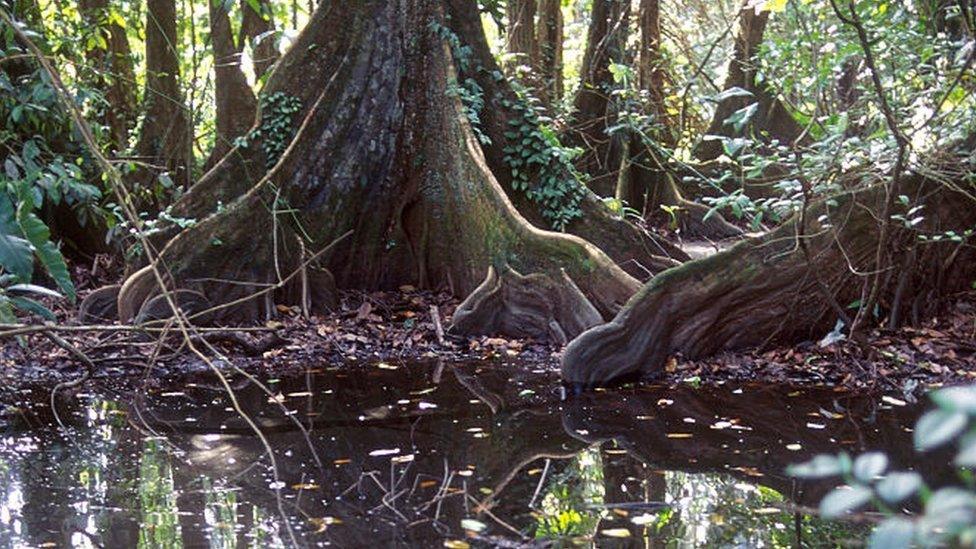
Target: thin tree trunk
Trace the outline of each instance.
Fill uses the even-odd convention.
[[[135,152],[142,164],[135,179],[140,183],[140,191],[152,193],[159,182],[157,178],[164,171],[175,184],[188,188],[191,182],[189,135],[189,121],[179,80],[179,62],[176,48],[177,42],[175,0],[147,0],[146,45],[146,82],[143,102],[145,114]]]
[[[535,20],[537,9],[537,0],[507,0],[506,8],[508,23],[506,41],[507,52],[516,56],[516,64],[529,64],[536,57],[535,26]]]
[[[256,120],[257,101],[241,69],[241,47],[234,42],[229,16],[221,0],[210,0],[210,14],[211,40],[214,58],[215,106],[216,137],[213,150],[205,165],[205,171],[211,167],[230,150],[235,139],[247,133]]]
[[[540,0],[536,44],[536,60],[535,64],[541,81],[537,92],[544,105],[551,106],[563,98],[563,19],[561,7],[561,0]]]
[[[750,95],[737,95],[726,98],[718,104],[712,120],[706,132],[706,136],[734,136],[737,132],[725,122],[732,114],[754,103],[758,103],[757,111],[746,128],[752,128],[757,134],[763,132],[785,144],[789,145],[802,135],[802,129],[779,99],[763,84],[759,83],[756,78],[758,64],[757,53],[762,43],[769,16],[769,11],[756,12],[750,0],[745,0],[739,14],[739,24],[723,90],[738,88],[747,91]],[[702,160],[713,160],[723,153],[722,141],[715,139],[704,139],[694,148],[693,155]]]
[[[243,46],[245,38],[250,45],[252,53],[255,74],[257,78],[261,78],[279,58],[278,42],[270,0],[256,0],[260,11],[256,11],[248,0],[241,0],[242,15],[241,36],[238,43]]]
[[[607,130],[612,124],[615,114],[611,95],[616,86],[610,68],[611,63],[625,63],[625,49],[630,11],[630,0],[594,0],[586,47],[582,63],[580,88],[575,101],[575,113],[576,121],[570,135],[574,143],[584,148],[584,152],[578,164],[581,171],[591,176],[589,187],[601,196],[613,196],[617,171],[620,165],[623,140],[607,135]]]
[[[103,92],[106,104],[101,113],[99,121],[108,128],[112,150],[119,151],[128,149],[129,132],[135,126],[137,99],[133,61],[128,39],[124,28],[109,18],[109,0],[80,0],[79,8],[87,23],[93,27],[105,41],[106,48],[96,47],[85,52],[87,61],[97,73],[97,80],[93,83],[95,87]]]

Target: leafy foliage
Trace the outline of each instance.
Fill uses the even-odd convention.
[[[808,462],[790,467],[787,473],[800,478],[819,478],[842,477],[847,485],[831,491],[820,503],[820,513],[828,518],[837,518],[873,502],[876,507],[890,517],[875,529],[870,539],[870,547],[877,548],[944,545],[971,546],[976,540],[976,492],[973,488],[969,468],[976,467],[976,385],[943,389],[932,393],[931,397],[937,408],[925,413],[918,421],[914,430],[915,447],[920,451],[928,451],[957,441],[958,447],[954,463],[959,468],[963,486],[947,486],[934,491],[929,488],[918,473],[911,471],[888,471],[888,458],[882,453],[875,452],[864,454],[853,459],[844,452],[836,456],[820,455]],[[923,504],[923,512],[914,518],[894,510],[904,508],[906,503],[916,498]]]
[[[282,92],[276,92],[260,97],[261,124],[246,135],[239,138],[235,141],[235,145],[245,148],[249,147],[254,141],[259,141],[264,154],[267,168],[271,168],[278,162],[290,143],[295,134],[294,121],[294,115],[301,110],[301,103],[299,99],[288,95]]]

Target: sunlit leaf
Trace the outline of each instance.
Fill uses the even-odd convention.
[[[895,472],[888,475],[876,484],[875,488],[879,496],[885,501],[889,503],[897,503],[902,501],[917,492],[922,485],[922,479],[917,473],[911,472]]]
[[[855,459],[852,470],[854,477],[863,482],[869,482],[884,473],[888,465],[888,459],[885,454],[878,452],[872,452],[861,455]]]
[[[934,410],[926,413],[918,420],[914,432],[914,440],[916,448],[923,451],[937,447],[953,439],[966,428],[968,421],[966,414],[948,410]]]
[[[899,518],[889,518],[877,527],[872,534],[869,540],[869,549],[907,549],[913,546],[913,540],[915,527],[911,521]]]
[[[819,509],[821,514],[826,518],[837,518],[860,507],[870,501],[873,493],[871,489],[865,486],[857,485],[849,487],[843,487],[837,488],[832,491],[821,501]]]

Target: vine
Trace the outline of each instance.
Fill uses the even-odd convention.
[[[235,145],[246,149],[255,140],[260,140],[262,150],[265,156],[267,169],[272,168],[279,160],[294,136],[294,129],[293,116],[301,110],[301,103],[299,99],[288,95],[282,92],[277,92],[261,97],[260,101],[261,125],[247,134],[235,140]]]
[[[573,160],[582,153],[582,149],[562,146],[555,129],[541,116],[539,102],[525,88],[516,82],[511,82],[518,98],[514,101],[503,99],[502,106],[512,111],[515,116],[508,123],[510,127],[505,133],[508,142],[503,149],[505,165],[511,170],[513,190],[523,193],[528,199],[539,206],[542,216],[553,229],[563,231],[571,221],[582,216],[581,203],[585,193],[582,174],[574,167]],[[483,145],[490,145],[492,140],[482,131],[480,115],[485,106],[484,91],[475,79],[467,78],[449,85],[448,93],[459,98],[467,118],[476,136]],[[483,65],[472,66],[471,48],[463,44],[457,35],[447,27],[436,22],[431,24],[431,29],[450,46],[459,73],[470,74],[472,70],[488,74]],[[490,76],[499,82],[505,78],[499,71],[491,71]]]

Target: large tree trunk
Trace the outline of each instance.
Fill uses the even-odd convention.
[[[626,63],[625,50],[629,24],[630,0],[594,0],[586,47],[582,63],[580,88],[575,100],[576,122],[570,133],[573,142],[584,148],[584,152],[578,164],[581,171],[590,175],[589,187],[601,196],[614,196],[616,174],[619,169],[624,139],[610,137],[606,131],[614,121],[615,112],[611,95],[616,86],[610,68],[611,63]]]
[[[485,105],[480,114],[480,131],[491,140],[481,145],[488,166],[519,212],[538,228],[545,229],[552,227],[542,215],[542,205],[529,199],[525,192],[512,189],[511,168],[505,160],[512,120],[521,115],[512,108],[519,100],[507,81],[494,78],[499,69],[489,49],[478,14],[469,0],[449,0],[450,28],[470,50],[470,59],[463,65],[459,80],[473,79],[482,90]],[[289,117],[292,132],[304,125],[313,106],[321,100],[322,89],[305,85],[313,78],[323,82],[330,98],[337,92],[332,89],[340,84],[339,76],[331,78],[350,63],[350,44],[359,39],[359,28],[336,28],[308,25],[261,92],[264,96],[287,95],[294,98],[300,109]],[[682,250],[616,216],[592,193],[585,192],[579,205],[582,215],[566,225],[566,231],[592,243],[605,252],[631,275],[643,280],[654,274],[688,259]],[[248,145],[234,148],[172,207],[174,216],[199,220],[214,212],[220,204],[229,204],[263,178],[277,160],[264,155],[266,131],[248,133]],[[174,227],[153,239],[161,245],[174,236],[178,228]],[[568,172],[557,174],[563,178],[572,178]],[[259,130],[267,123],[258,121]]]
[[[766,85],[757,81],[757,53],[762,42],[769,16],[769,11],[756,12],[752,2],[745,0],[739,14],[739,23],[723,89],[741,88],[752,95],[735,95],[722,100],[717,107],[705,136],[736,136],[734,128],[724,122],[735,112],[757,102],[757,110],[747,128],[751,128],[756,134],[764,134],[789,146],[802,135],[803,131],[783,104]],[[695,147],[693,154],[701,160],[713,160],[723,153],[722,141],[715,139],[704,139]]]
[[[241,4],[242,16],[241,35],[238,43],[243,45],[246,38],[251,47],[255,76],[261,79],[279,58],[278,44],[271,5],[269,0],[257,0],[256,4],[259,9],[255,10],[252,3],[247,0],[242,0]]]
[[[750,239],[708,258],[691,262],[656,276],[635,296],[612,322],[587,331],[568,346],[563,359],[563,378],[571,383],[594,384],[635,373],[652,374],[659,372],[667,357],[677,354],[693,359],[720,351],[823,336],[832,328],[846,305],[860,298],[867,274],[881,269],[880,309],[896,319],[927,314],[925,308],[938,303],[938,297],[967,288],[976,276],[976,255],[971,248],[951,242],[919,244],[917,232],[895,228],[878,266],[879,216],[885,199],[883,186],[837,196],[836,202],[822,201],[799,218],[762,237]],[[970,197],[914,175],[901,182],[905,195],[920,197],[926,213],[925,223],[915,228],[932,236],[954,228],[959,234],[976,222],[976,211]]]
[[[474,327],[485,333],[514,326],[526,335],[546,336],[553,332],[572,337],[580,329],[579,320],[591,325],[596,319],[579,311],[595,311],[604,318],[616,311],[637,288],[637,283],[594,246],[576,237],[537,230],[519,215],[487,167],[457,98],[447,93],[453,75],[452,56],[438,31],[446,22],[436,0],[358,0],[334,8],[317,10],[299,42],[281,61],[268,86],[295,97],[318,89],[319,95],[305,104],[305,121],[276,167],[243,196],[179,235],[165,247],[159,265],[178,288],[201,295],[218,307],[210,317],[217,321],[258,317],[274,310],[274,302],[292,303],[317,289],[313,278],[290,275],[314,260],[331,271],[338,286],[348,288],[395,288],[404,284],[448,289],[458,296],[471,295],[455,319],[462,324],[464,314],[478,315],[490,308],[494,324]],[[125,281],[119,296],[119,315],[129,321],[160,292],[148,266]],[[254,299],[255,290],[279,283],[284,287],[270,299]],[[511,301],[509,282],[533,294],[533,299]],[[502,289],[481,283],[491,271],[502,276]],[[274,81],[297,69],[292,88],[282,88]],[[312,49],[302,41],[321,38]],[[211,172],[221,172],[224,161]]]
[[[541,85],[537,92],[543,104],[550,107],[561,99],[563,94],[563,19],[561,7],[561,0],[540,0],[539,4],[536,43],[536,59],[535,64]]]
[[[85,20],[105,41],[106,47],[96,47],[85,52],[86,59],[96,72],[98,78],[92,85],[103,92],[106,105],[102,110],[99,122],[109,129],[111,147],[115,151],[127,150],[128,146],[129,133],[135,124],[137,99],[134,70],[132,56],[125,29],[108,17],[109,0],[80,0],[79,5],[80,11]]]
[[[235,44],[229,17],[224,3],[220,0],[210,0],[210,15],[211,39],[214,61],[215,89],[215,113],[216,136],[213,149],[209,158],[205,164],[205,170],[209,169],[230,150],[235,139],[246,134],[254,123],[257,109],[257,101],[241,69],[241,45]],[[246,10],[252,9],[247,5]]]
[[[147,0],[146,42],[146,81],[143,101],[145,114],[135,152],[142,164],[134,178],[139,184],[139,190],[145,192],[157,183],[157,176],[165,171],[174,183],[188,188],[191,180],[191,130],[179,81],[179,62],[176,48],[177,41],[175,0]]]

